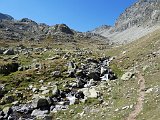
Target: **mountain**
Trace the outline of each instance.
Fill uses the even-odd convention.
[[[122,43],[130,42],[139,38],[151,32],[152,32],[160,27],[160,1],[158,0],[140,0],[125,10],[119,17],[116,21],[114,26],[109,29],[108,28],[104,29],[104,28],[98,30],[100,31],[97,32],[93,32],[102,35],[109,38],[111,40],[115,42]]]
[[[5,14],[0,13],[0,20],[6,19],[9,20],[13,20],[14,18],[12,16]]]
[[[58,24],[51,26],[47,25],[43,23],[37,23],[34,21],[30,19],[26,18],[24,18],[20,20],[13,20],[13,17],[9,16],[10,15],[1,14],[0,29],[0,39],[3,40],[35,40],[40,41],[38,40],[52,39],[56,41],[62,41],[66,42],[71,41],[81,40],[85,39],[102,40],[108,41],[108,39],[106,37],[99,35],[95,33],[88,33],[78,32],[74,30],[69,28],[66,24]]]
[[[99,27],[98,27],[91,31],[93,33],[101,34],[103,30],[108,30],[112,27],[107,25],[103,25]]]

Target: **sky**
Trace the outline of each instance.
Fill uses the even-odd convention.
[[[113,26],[116,20],[121,13],[128,7],[137,1],[138,0],[0,0],[0,12],[3,13],[8,14],[12,16],[17,20],[19,20],[23,18],[28,18],[33,20],[39,23],[45,23],[49,25],[61,24],[62,23],[66,24],[71,28],[80,31],[84,32],[95,28],[102,25],[111,25]]]

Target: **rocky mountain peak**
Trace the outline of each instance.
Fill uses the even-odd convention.
[[[29,23],[38,24],[36,22],[28,18],[24,18],[20,20],[20,22]]]
[[[0,20],[6,19],[7,20],[13,20],[14,18],[12,16],[5,14],[0,13]]]
[[[140,38],[154,31],[159,28],[160,28],[160,0],[136,0],[138,1],[129,7],[121,14],[120,15],[116,21],[113,27],[101,27],[94,29],[96,30],[90,31],[93,33],[99,34],[106,37],[110,40],[115,42],[116,43],[124,44],[135,40]]]
[[[85,39],[91,39],[102,40],[106,39],[105,37],[95,34],[88,34],[79,32],[69,28],[66,24],[57,24],[53,26],[50,26],[43,23],[39,24],[32,20],[27,18],[24,18],[20,20],[10,20],[14,18],[8,16],[8,15],[3,14],[3,17],[1,17],[2,20],[0,22],[0,39],[7,40],[36,40],[36,41],[48,39],[48,38],[52,39],[56,41],[67,41],[67,42],[76,40]],[[5,17],[5,20],[2,19],[4,19]],[[8,17],[10,18],[7,18]]]
[[[158,0],[140,0],[134,4],[130,7],[125,10],[125,12],[120,15],[115,24],[115,31],[123,31],[134,26],[151,26],[157,24],[159,21],[160,23],[160,1]]]
[[[60,32],[68,34],[74,34],[72,30],[65,24],[57,24],[55,25],[51,28],[55,30],[55,32]]]
[[[100,33],[104,30],[110,29],[112,27],[108,25],[103,25],[91,31],[93,33],[95,33],[102,34]]]

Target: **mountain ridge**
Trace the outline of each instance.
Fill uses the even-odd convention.
[[[35,40],[39,41],[40,40],[44,40],[49,38],[53,39],[57,41],[72,41],[85,39],[102,40],[107,41],[109,40],[105,37],[95,33],[82,32],[76,31],[70,28],[65,24],[58,24],[51,26],[48,25],[43,23],[36,23],[36,22],[32,20],[27,18],[23,18],[20,20],[16,20],[12,17],[9,17],[9,19],[6,15],[0,22],[0,39],[5,40]]]
[[[98,31],[93,30],[94,33],[99,34],[103,36],[107,37],[112,41],[119,43],[127,43],[137,39],[155,30],[160,28],[160,1],[156,0],[138,0],[138,1],[129,7],[120,15],[116,21],[114,26],[109,29],[98,29]]]

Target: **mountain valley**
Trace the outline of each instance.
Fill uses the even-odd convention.
[[[134,4],[125,10],[117,20],[114,26],[103,25],[100,27],[87,32],[81,32],[71,29],[65,24],[58,24],[51,26],[41,23],[37,23],[31,19],[25,18],[20,20],[16,20],[10,15],[0,13],[0,120],[86,120],[159,120],[160,102],[160,49],[160,0],[139,0]]]

